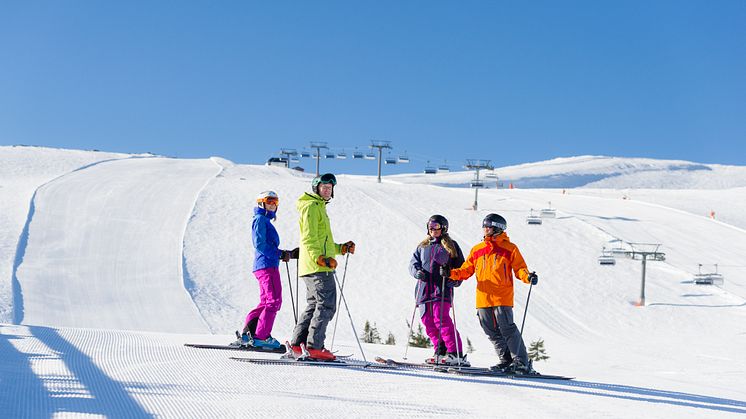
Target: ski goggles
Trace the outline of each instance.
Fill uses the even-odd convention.
[[[496,222],[497,221],[484,220],[482,226],[484,228],[495,228],[496,230],[503,231],[506,229],[506,225],[504,223]]]
[[[327,173],[323,175],[319,178],[319,183],[336,185],[337,183],[336,177],[332,174],[331,173]]]
[[[442,225],[439,223],[435,222],[432,222],[428,223],[428,229],[432,231],[442,230]]]
[[[265,197],[259,202],[263,202],[265,204],[274,205],[278,205],[279,203],[279,198],[275,197]]]

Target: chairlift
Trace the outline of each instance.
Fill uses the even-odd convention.
[[[332,152],[330,153],[326,153],[325,156],[326,159],[334,159],[336,158],[336,154]]]
[[[308,151],[301,151],[300,153],[300,157],[303,158],[309,158],[311,157],[311,153]]]
[[[300,160],[297,156],[293,156],[290,158],[290,162],[293,163],[299,163],[300,161]]]
[[[724,279],[723,275],[717,272],[717,264],[715,264],[715,272],[710,272],[702,273],[702,264],[699,264],[699,273],[695,274],[693,280],[694,284],[699,285],[721,285],[724,283]]]
[[[405,155],[400,155],[398,158],[398,163],[409,163],[410,161],[409,157]]]
[[[362,159],[364,158],[364,154],[362,152],[354,151],[352,157],[354,159]]]
[[[347,154],[343,151],[338,153],[337,152],[336,158],[339,159],[347,159]]]
[[[424,171],[422,172],[425,174],[435,174],[437,173],[437,169],[433,167],[425,167]]]
[[[542,218],[555,218],[556,216],[556,209],[552,208],[551,206],[551,202],[548,202],[548,207],[540,210],[540,214]]]
[[[450,172],[450,169],[448,165],[440,165],[438,168],[438,172]]]
[[[543,221],[541,217],[533,214],[533,209],[531,209],[530,215],[526,217],[526,221],[528,225],[541,225]]]
[[[481,180],[477,180],[475,179],[470,182],[470,187],[473,188],[484,188],[484,184]]]
[[[374,153],[370,152],[371,153],[367,153],[364,155],[364,159],[369,160],[374,160],[376,159],[376,155]]]
[[[616,257],[620,256],[627,257],[631,255],[631,250],[623,245],[623,241],[617,239],[609,241],[609,243],[612,246],[609,251],[611,255]]]
[[[397,159],[392,157],[386,157],[384,161],[385,164],[397,164]]]
[[[485,175],[486,178],[491,179],[497,179],[498,177],[498,175],[492,171],[488,171]]]
[[[605,246],[602,250],[602,254],[598,257],[598,261],[600,265],[614,265],[616,264],[616,260],[610,251],[606,250]]]

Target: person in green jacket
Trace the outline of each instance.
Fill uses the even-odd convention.
[[[307,306],[300,316],[294,329],[290,343],[293,351],[298,355],[302,352],[300,345],[304,343],[311,358],[323,360],[334,360],[335,356],[324,347],[327,326],[335,314],[337,298],[335,272],[337,266],[336,255],[354,254],[355,244],[351,241],[341,244],[335,243],[331,231],[329,218],[326,211],[326,205],[334,196],[334,188],[337,182],[336,178],[331,172],[314,178],[312,182],[312,193],[305,193],[297,200],[296,205],[300,216],[299,220],[300,232],[299,267],[298,274],[306,282]]]

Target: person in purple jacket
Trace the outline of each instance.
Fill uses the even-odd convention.
[[[470,366],[463,351],[461,339],[449,314],[453,299],[454,287],[460,286],[460,282],[442,278],[440,272],[440,266],[459,267],[464,263],[464,256],[457,242],[450,238],[448,231],[448,220],[441,215],[434,215],[428,220],[427,227],[428,235],[417,247],[413,254],[409,267],[410,273],[417,281],[415,292],[416,302],[420,311],[420,316],[427,334],[435,348],[434,356],[425,361],[432,364],[459,365]]]
[[[271,336],[271,332],[277,312],[280,310],[282,301],[282,288],[279,270],[280,260],[287,262],[291,259],[298,259],[298,248],[290,251],[279,249],[280,239],[275,227],[271,223],[276,217],[276,213],[279,203],[279,196],[273,191],[263,191],[256,197],[257,205],[254,209],[254,216],[252,224],[252,235],[255,254],[253,272],[260,285],[260,302],[246,317],[243,329],[235,345],[242,346],[252,346],[264,349],[277,349],[281,346],[280,342]]]

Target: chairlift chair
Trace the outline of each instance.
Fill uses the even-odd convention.
[[[700,285],[722,285],[724,282],[724,278],[722,274],[718,273],[717,268],[717,264],[715,264],[715,272],[702,272],[702,264],[699,264],[699,273],[695,274],[693,280],[695,284]]]
[[[384,160],[385,165],[386,164],[397,164],[397,160],[396,158],[388,157]]]
[[[480,180],[472,180],[470,183],[471,188],[484,188],[484,183]]]
[[[334,159],[336,158],[336,154],[334,153],[326,153],[325,156],[326,159]]]
[[[598,261],[600,265],[614,265],[616,264],[616,260],[613,256],[610,251],[607,251],[604,246],[602,253],[598,258]]]
[[[398,163],[409,163],[410,161],[410,159],[405,155],[400,155],[398,158]]]
[[[543,221],[541,217],[533,214],[533,209],[531,209],[530,215],[526,217],[526,221],[528,225],[541,225]]]
[[[424,174],[435,174],[437,173],[437,169],[434,167],[430,166],[426,166],[424,169]]]
[[[364,154],[361,152],[355,151],[352,156],[354,160],[355,159],[362,159],[364,158]]]
[[[364,159],[369,160],[374,160],[376,159],[376,155],[373,153],[368,153],[364,155]]]
[[[347,159],[347,154],[344,152],[339,152],[336,157],[338,159]]]
[[[300,153],[300,157],[303,158],[309,158],[311,157],[311,153],[308,151],[301,151]]]
[[[450,172],[450,169],[448,165],[442,165],[438,167],[438,172]]]

